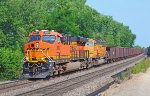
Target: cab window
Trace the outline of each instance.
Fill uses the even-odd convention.
[[[55,41],[56,37],[53,35],[48,35],[50,36],[46,35],[43,35],[42,37],[42,41],[47,42],[53,44]]]
[[[85,46],[86,45],[91,46],[94,46],[93,42],[86,42]]]
[[[38,35],[33,35],[29,37],[29,41],[28,42],[39,40],[40,40],[40,36]]]
[[[57,41],[59,42],[57,43],[61,43],[61,38],[59,36]]]

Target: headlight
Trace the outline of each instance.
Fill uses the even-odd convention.
[[[41,58],[41,60],[44,60],[44,58]]]
[[[42,69],[47,69],[44,67],[42,67]]]
[[[39,47],[39,42],[36,42],[36,47]]]
[[[28,56],[27,58],[26,56],[26,60],[29,60]]]
[[[51,65],[53,64],[49,64],[49,67],[53,66]]]

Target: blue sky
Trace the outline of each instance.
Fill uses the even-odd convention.
[[[150,13],[150,0],[87,0],[87,2],[86,4],[97,10],[100,13],[104,15],[108,15],[113,17],[113,19],[119,22],[121,22],[125,25],[129,26],[133,33],[137,36],[135,41],[135,45],[139,45],[143,47],[147,47],[150,46]]]

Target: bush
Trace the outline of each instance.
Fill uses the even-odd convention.
[[[121,72],[120,77],[119,75],[120,80],[124,80],[126,76],[127,75],[123,72]]]
[[[21,61],[21,60],[23,57],[22,53],[20,51],[16,51],[15,49],[15,51],[7,48],[0,48],[0,80],[4,80],[13,79],[19,78],[21,70],[21,64],[22,66]]]

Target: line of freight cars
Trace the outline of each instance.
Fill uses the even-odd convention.
[[[107,46],[106,50],[108,54],[107,57],[107,63],[113,62],[124,59],[128,58],[133,57],[142,53],[144,53],[144,51],[142,50],[137,49],[133,48],[129,48],[114,46]]]
[[[127,48],[110,46],[106,46],[104,41],[100,40],[96,40],[88,38],[86,38],[78,36],[73,36],[66,34],[61,34],[52,30],[53,31],[45,30],[37,30],[29,34],[29,38],[28,42],[24,45],[24,53],[23,72],[23,76],[26,78],[46,78],[47,76],[51,76],[64,73],[70,71],[82,69],[87,69],[96,65],[98,65],[112,62],[135,56],[143,53],[143,51],[138,49],[131,48]]]

